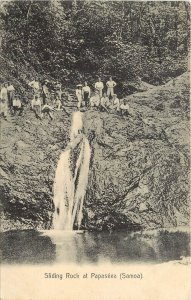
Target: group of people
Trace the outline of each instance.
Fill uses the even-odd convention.
[[[15,89],[13,85],[9,82],[5,83],[4,83],[1,89],[0,94],[0,106],[1,112],[4,116],[5,119],[7,119],[8,112],[9,108],[10,110],[13,109],[13,113],[14,111],[14,114],[19,106],[20,114],[22,109],[21,110],[20,104],[18,107],[18,102],[16,97],[15,96]]]
[[[32,89],[32,93],[31,108],[34,112],[36,117],[41,119],[47,113],[50,117],[52,121],[53,117],[53,110],[62,110],[62,104],[61,100],[62,94],[61,85],[58,81],[53,84],[53,88],[50,89],[48,80],[44,80],[41,84],[37,77],[32,81],[27,81],[28,86]],[[9,112],[14,115],[18,112],[18,116],[22,114],[24,107],[24,105],[20,95],[17,93],[15,88],[12,83],[6,81],[2,86],[0,93],[0,111],[3,115],[6,120]]]
[[[47,79],[41,82],[39,81],[37,77],[32,81],[29,81],[27,82],[28,84],[33,90],[34,95],[36,95],[40,98],[42,98],[42,104],[44,105],[51,102],[54,104],[58,104],[57,105],[60,110],[62,103],[61,105],[62,90],[62,86],[60,82],[59,81],[53,82],[52,83],[48,80]]]
[[[94,107],[102,111],[107,111],[108,113],[110,109],[115,110],[122,115],[128,115],[129,111],[129,106],[128,101],[127,99],[123,99],[119,100],[117,96],[118,95],[114,93],[114,89],[117,84],[116,83],[111,76],[109,79],[106,83],[106,90],[103,83],[103,81],[102,83],[100,76],[95,84],[95,88],[94,86],[95,91],[93,95],[91,97],[91,90],[86,81],[83,86],[82,84],[78,84],[76,90],[76,95],[78,103],[77,106],[79,110],[82,107],[84,102],[85,107],[90,107],[90,108]]]
[[[62,110],[62,88],[61,83],[57,81],[54,83],[50,83],[48,79],[44,80],[41,84],[38,80],[38,78],[36,78],[32,81],[27,83],[33,90],[33,98],[31,102],[31,107],[32,109],[35,113],[36,117],[42,119],[44,115],[48,114],[51,120],[53,119],[53,111],[58,110],[58,111]]]
[[[111,76],[104,87],[104,84],[99,77],[97,81],[94,86],[94,91],[93,94],[86,81],[83,86],[82,84],[78,84],[76,89],[77,105],[78,109],[84,106],[87,108],[95,108],[101,111],[107,111],[114,110],[118,113],[122,115],[128,115],[129,111],[129,105],[127,99],[121,99],[120,101],[114,91],[117,83],[113,80]],[[53,83],[49,82],[49,80],[45,80],[42,82],[40,82],[37,77],[31,81],[27,81],[28,86],[32,89],[32,93],[31,108],[34,112],[36,117],[42,119],[44,115],[48,115],[52,121],[53,118],[53,111],[58,110],[65,110],[62,101],[62,88],[61,83],[57,81]],[[14,115],[18,112],[18,116],[22,114],[24,106],[20,95],[16,92],[15,88],[12,83],[8,82],[3,84],[0,93],[0,106],[1,114],[3,114],[5,119],[7,119],[8,112],[10,109],[10,113]]]

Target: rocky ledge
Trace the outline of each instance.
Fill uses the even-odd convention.
[[[129,97],[130,113],[129,117],[122,117],[116,114],[89,110],[85,112],[85,129],[91,143],[92,151],[91,166],[89,176],[89,184],[85,201],[83,227],[89,230],[99,230],[121,228],[128,228],[130,229],[187,226],[189,222],[189,107],[189,74],[185,73],[163,86],[155,87],[145,92],[137,93]],[[1,124],[1,177],[0,190],[2,202],[2,230],[31,228],[46,229],[51,227],[53,207],[52,197],[54,173],[59,156],[68,142],[71,114],[74,109],[66,102],[68,116],[65,112],[55,112],[55,119],[51,122],[47,119],[37,120],[27,105],[23,117],[9,117],[8,122],[3,120]]]

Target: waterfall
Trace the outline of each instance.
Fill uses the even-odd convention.
[[[88,182],[88,176],[90,159],[91,151],[89,143],[87,139],[83,133],[83,121],[81,112],[73,112],[73,117],[70,136],[70,142],[66,148],[60,156],[57,167],[55,175],[54,188],[54,198],[53,198],[55,209],[53,217],[53,228],[59,230],[73,230],[74,223],[77,223],[78,230],[80,228],[83,215],[82,212],[84,199]]]

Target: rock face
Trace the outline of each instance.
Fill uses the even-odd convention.
[[[188,225],[189,221],[189,131],[189,75],[186,73],[165,85],[154,88],[146,92],[135,94],[129,97],[130,113],[129,117],[122,117],[116,114],[89,110],[85,112],[85,131],[91,142],[92,152],[91,167],[89,177],[89,184],[85,200],[83,226],[88,229],[97,230],[121,228],[146,228]],[[64,112],[55,114],[55,120],[51,122],[47,119],[40,121],[26,107],[26,114],[22,117],[14,117],[7,123],[2,120],[2,142],[1,189],[3,212],[3,228],[50,228],[53,210],[52,197],[52,188],[55,169],[60,154],[66,145],[69,133],[70,119]]]
[[[127,226],[153,227],[187,225],[189,218],[189,207],[188,203],[189,183],[188,179],[189,165],[189,97],[188,74],[184,74],[169,84],[153,89],[148,92],[136,94],[130,97],[130,116],[125,118],[116,115],[87,113],[87,128],[95,130],[96,136],[94,147],[93,161],[90,179],[90,184],[86,202],[87,226],[92,228],[97,227],[101,229]],[[180,106],[172,108],[172,104],[178,97]],[[158,110],[159,104],[163,109]]]
[[[70,125],[70,119],[63,113],[56,113],[55,117],[60,119],[52,122],[47,118],[42,120],[37,119],[29,107],[25,107],[24,116],[9,116],[8,121],[2,120],[1,127],[1,157],[2,161],[1,166],[1,178],[0,191],[2,202],[3,213],[2,220],[2,225],[4,229],[15,228],[49,228],[51,224],[51,220],[53,207],[52,198],[52,190],[55,168],[58,158],[68,139],[68,129]]]

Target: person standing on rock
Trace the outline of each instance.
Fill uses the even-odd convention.
[[[50,94],[48,86],[48,82],[50,81],[46,80],[45,80],[42,86],[42,91],[43,101],[43,105],[47,104],[47,103],[50,99]]]
[[[8,106],[8,89],[7,91],[8,84],[6,83],[5,82],[2,88],[1,87],[0,98],[0,113],[3,114],[5,119],[7,120]]]
[[[102,82],[100,77],[99,77],[97,82],[95,84],[95,91],[98,91],[100,98],[101,99],[103,92],[104,85],[103,82]]]
[[[8,82],[8,88],[7,86],[8,96],[8,102],[9,104],[8,105],[10,109],[11,109],[13,105],[13,101],[15,89],[13,85]]]
[[[40,90],[40,84],[37,76],[36,78],[35,76],[35,80],[32,81],[28,83],[29,86],[33,88],[33,91],[35,97],[36,95],[39,96]]]
[[[79,110],[81,108],[82,104],[83,94],[82,90],[82,86],[83,85],[79,84],[78,83],[76,91],[76,95],[78,102],[77,106]]]
[[[85,103],[85,106],[88,107],[89,106],[90,92],[91,94],[90,88],[87,83],[86,81],[85,84],[83,88],[82,89],[83,95],[83,99]]]
[[[107,88],[107,95],[110,99],[110,96],[112,98],[114,94],[114,87],[116,86],[116,82],[114,81],[113,81],[112,77],[110,77],[106,84]]]
[[[31,103],[31,107],[34,112],[36,117],[39,118],[41,118],[41,101],[38,95],[35,95]]]
[[[2,99],[6,99],[4,100],[8,101],[8,83],[4,83],[1,89],[0,98]]]
[[[56,97],[58,100],[59,98],[61,102],[62,94],[62,88],[61,90],[62,86],[61,84],[58,80],[55,85]]]

